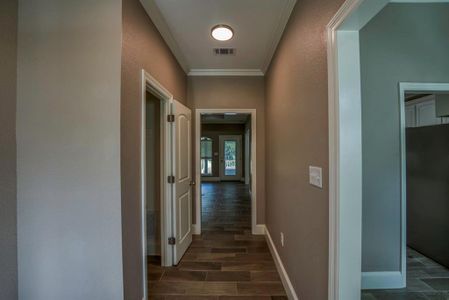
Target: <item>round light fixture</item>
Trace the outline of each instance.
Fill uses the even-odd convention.
[[[219,41],[226,41],[230,40],[233,36],[234,34],[233,30],[230,26],[221,24],[213,27],[211,31],[211,34],[213,38]]]

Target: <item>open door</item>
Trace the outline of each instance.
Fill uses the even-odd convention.
[[[172,101],[172,113],[174,117],[173,134],[173,141],[174,183],[173,223],[173,233],[175,238],[173,251],[174,259],[174,265],[178,264],[184,254],[192,241],[192,191],[191,187],[193,184],[191,162],[192,157],[191,128],[191,110],[175,100]]]

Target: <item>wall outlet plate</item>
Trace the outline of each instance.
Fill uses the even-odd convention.
[[[309,183],[314,186],[321,188],[323,187],[322,180],[322,168],[314,166],[309,166]]]

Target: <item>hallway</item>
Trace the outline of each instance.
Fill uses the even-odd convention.
[[[259,299],[263,300],[276,299],[287,299],[286,295],[264,237],[251,235],[251,204],[248,186],[241,183],[202,183],[202,190],[203,232],[201,236],[194,236],[194,241],[177,267],[169,268],[163,268],[154,263],[150,263],[148,272],[150,299],[249,299]]]

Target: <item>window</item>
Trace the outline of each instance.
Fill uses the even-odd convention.
[[[206,137],[202,137],[201,140],[201,175],[204,176],[212,176],[212,158],[213,160],[212,153],[212,144],[213,142],[211,138]]]

